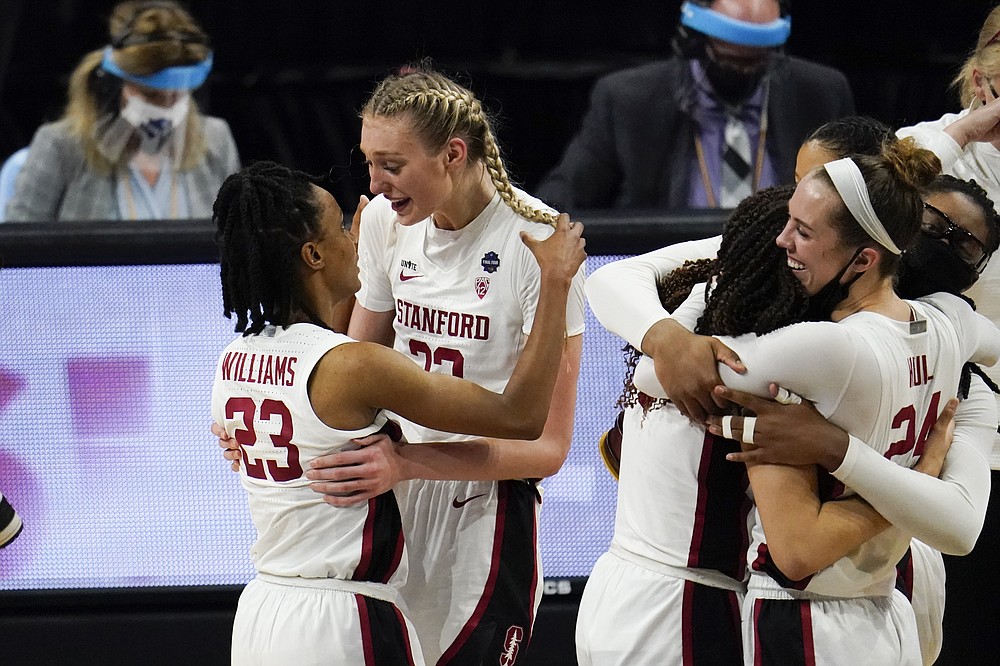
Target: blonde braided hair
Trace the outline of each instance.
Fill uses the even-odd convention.
[[[472,92],[439,72],[421,67],[410,67],[381,81],[361,111],[361,116],[384,117],[408,116],[416,133],[429,146],[435,149],[443,147],[452,137],[459,137],[467,143],[470,161],[482,161],[492,182],[503,200],[516,214],[530,221],[555,225],[557,214],[537,208],[520,198],[511,183],[496,142],[488,114]]]

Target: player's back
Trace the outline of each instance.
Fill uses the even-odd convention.
[[[738,449],[737,443],[707,433],[704,427],[693,422],[668,403],[645,412],[639,404],[624,411],[621,462],[615,530],[611,549],[624,557],[647,565],[697,569],[721,587],[739,587],[746,578],[746,555],[751,504],[747,491],[748,483],[745,467],[726,461],[725,455]]]
[[[305,322],[285,328],[267,327],[261,334],[237,338],[221,353],[212,399],[213,416],[240,443],[243,454],[240,474],[258,536],[251,553],[257,571],[274,575],[400,583],[406,576],[399,511],[392,491],[357,506],[338,509],[323,502],[323,496],[311,490],[304,473],[312,459],[350,446],[350,440],[396,426],[380,411],[371,426],[349,431],[330,428],[314,413],[307,388],[315,366],[328,351],[341,344],[353,342],[350,338]]]

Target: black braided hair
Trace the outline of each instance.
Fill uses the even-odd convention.
[[[708,294],[704,313],[698,321],[694,332],[705,335],[738,335],[747,333],[764,334],[802,320],[809,302],[802,286],[787,267],[786,253],[774,241],[788,220],[788,202],[795,188],[789,185],[764,189],[744,199],[733,212],[724,227],[721,246],[716,260],[685,265],[673,272],[658,286],[662,299],[666,295],[683,300],[692,283],[714,278],[715,286]],[[621,408],[638,404],[640,396],[632,383],[635,364],[640,354],[635,350],[626,346],[625,355],[627,367],[624,392],[616,404]],[[666,308],[672,310],[679,304],[679,300],[663,303]]]
[[[302,244],[318,238],[321,210],[312,187],[316,178],[267,160],[252,164],[229,176],[222,185],[213,207],[213,220],[216,225],[216,241],[219,246],[224,313],[227,318],[236,315],[235,331],[247,335],[260,333],[267,324],[288,326],[296,314],[303,313],[316,324],[320,322],[303,303],[299,293],[297,269]]]

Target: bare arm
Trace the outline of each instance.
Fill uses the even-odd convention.
[[[889,527],[891,523],[867,502],[858,497],[822,502],[818,496],[816,467],[748,463],[748,473],[770,553],[777,567],[792,580],[800,580],[831,565]],[[906,473],[923,472],[925,476],[940,473],[942,463],[951,443],[956,399],[946,404],[929,437],[927,450],[917,467]]]
[[[324,494],[327,502],[336,506],[344,506],[360,502],[386,491],[400,481],[417,478],[501,480],[515,478],[542,478],[556,473],[565,459],[571,443],[575,410],[577,380],[582,349],[582,335],[567,339],[563,352],[553,397],[542,435],[534,440],[486,439],[413,445],[394,442],[382,435],[361,440],[362,448],[315,458],[305,476],[315,482],[312,489]]]
[[[982,528],[990,489],[988,458],[996,430],[996,403],[990,390],[976,376],[968,399],[957,405],[954,421],[954,443],[935,461],[931,438],[915,470],[926,472],[918,474],[885,458],[873,449],[827,421],[807,403],[785,406],[730,389],[720,389],[720,394],[757,413],[753,448],[730,456],[730,460],[798,465],[818,463],[875,507],[890,521],[936,549],[949,554],[965,554],[972,549]],[[710,432],[721,434],[720,418],[709,418]],[[733,417],[733,431],[738,438],[742,432],[742,418]]]
[[[388,409],[410,420],[434,429],[478,435],[536,439],[542,433],[559,367],[564,339],[568,290],[575,274],[585,257],[582,225],[573,225],[563,214],[554,234],[543,242],[521,234],[539,263],[541,288],[534,324],[523,352],[503,393],[497,394],[465,380],[437,373],[427,373],[406,357],[393,350],[370,343],[343,345],[330,351],[320,363],[311,386],[311,398],[318,414],[330,425],[342,429],[360,427],[370,422],[375,408]]]

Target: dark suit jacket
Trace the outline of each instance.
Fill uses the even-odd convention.
[[[688,61],[674,58],[609,74],[595,82],[590,105],[580,129],[565,150],[560,162],[544,179],[535,194],[557,208],[570,211],[601,208],[678,209],[687,207],[689,172],[694,158],[694,123],[688,112],[693,96],[693,84]],[[767,148],[780,182],[793,182],[796,153],[807,136],[824,122],[854,114],[853,97],[845,76],[837,70],[793,57],[775,56],[771,68]]]

